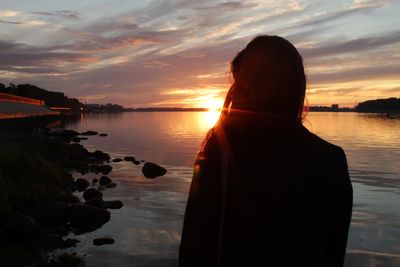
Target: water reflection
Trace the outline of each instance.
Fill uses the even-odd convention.
[[[86,114],[77,121],[69,123],[69,127],[80,131],[93,130],[110,134],[105,138],[94,136],[83,142],[90,149],[101,149],[116,157],[133,155],[140,159],[150,160],[164,165],[168,170],[167,176],[151,181],[144,179],[140,173],[140,168],[126,163],[113,163],[114,170],[111,176],[120,183],[113,191],[105,192],[105,198],[117,198],[124,202],[124,208],[114,213],[111,222],[97,232],[87,236],[80,245],[88,255],[88,266],[96,266],[96,257],[104,258],[100,255],[115,255],[107,258],[105,266],[131,266],[130,260],[139,262],[137,266],[156,266],[160,262],[175,267],[183,216],[195,155],[206,133],[219,116],[206,112],[188,112],[134,113],[98,114]],[[346,266],[399,266],[400,245],[400,212],[399,208],[400,196],[400,121],[373,114],[341,113],[311,113],[307,117],[305,124],[310,130],[325,139],[343,147],[347,155],[350,174],[354,189],[354,208],[353,219],[350,231]],[[93,248],[90,241],[94,236],[110,235],[116,238],[116,243],[113,247]]]

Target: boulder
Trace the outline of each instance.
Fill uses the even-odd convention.
[[[101,176],[99,180],[99,184],[102,186],[106,186],[112,182],[112,180],[107,176]]]
[[[103,203],[105,208],[110,209],[119,209],[123,207],[123,203],[121,201],[117,200],[112,200],[114,201],[104,201]]]
[[[105,133],[101,133],[102,134],[98,134],[100,135],[98,136],[105,137],[109,135]]]
[[[97,171],[105,175],[109,174],[112,170],[112,166],[108,165],[102,165],[97,167]]]
[[[5,231],[5,235],[10,239],[23,240],[30,240],[34,239],[38,236],[39,232],[39,226],[35,219],[31,217],[24,214],[15,214],[6,220],[5,224],[3,226],[3,230]]]
[[[110,158],[109,154],[105,153],[104,152],[100,150],[97,150],[92,153],[91,153],[93,157],[97,158],[97,159],[102,161],[106,161],[110,160]]]
[[[83,204],[72,204],[69,208],[69,222],[73,228],[79,229],[79,232],[85,232],[92,231],[100,227],[104,224],[110,220],[110,213],[105,209],[95,207]]]
[[[93,178],[92,180],[92,184],[96,184],[98,181],[98,179],[97,178]]]
[[[125,159],[123,160],[127,161],[131,161],[131,162],[135,161],[135,157],[131,156],[127,156],[123,158]]]
[[[78,137],[74,137],[70,140],[73,140],[71,141],[77,143],[81,141],[82,140]]]
[[[105,203],[101,198],[94,198],[90,199],[83,204],[90,206],[104,209],[106,208]]]
[[[92,188],[88,188],[90,189],[85,190],[83,194],[83,197],[85,201],[87,201],[94,198],[99,198],[101,199],[103,195],[99,190]]]
[[[124,160],[120,158],[115,158],[111,161],[116,162],[121,162]]]
[[[88,136],[97,135],[98,133],[98,132],[90,130],[84,132],[82,132],[81,135]]]
[[[159,176],[162,176],[166,174],[167,170],[164,168],[154,163],[150,162],[146,162],[143,167],[142,170],[142,172],[146,178],[153,179]]]
[[[137,160],[136,160],[132,162],[134,163],[132,164],[139,165],[141,162]]]
[[[112,238],[108,237],[105,237],[101,238],[97,238],[93,240],[93,244],[96,246],[100,246],[106,244],[114,244],[115,242],[116,241]]]
[[[86,180],[82,178],[78,178],[74,183],[75,186],[79,192],[83,192],[85,190],[89,187],[89,182]]]

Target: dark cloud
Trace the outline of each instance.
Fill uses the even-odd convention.
[[[344,82],[348,82],[362,80],[381,79],[394,78],[398,78],[400,71],[400,67],[399,63],[394,65],[384,66],[375,66],[365,67],[330,73],[322,73],[312,74],[308,75],[309,79],[312,83],[327,83]]]
[[[229,2],[225,2],[212,5],[211,5],[196,7],[193,9],[204,10],[233,10],[246,8],[258,6],[257,5],[256,3],[245,3],[238,1],[231,1]]]
[[[70,20],[76,20],[80,19],[81,14],[77,11],[71,10],[57,10],[59,11],[45,12],[32,12],[32,14],[42,15],[47,16],[52,16],[59,17]]]
[[[0,23],[9,24],[16,24],[17,25],[22,23],[20,22],[10,21],[0,20]]]
[[[391,45],[400,42],[400,32],[392,32],[384,36],[372,37],[360,38],[343,42],[330,44],[326,42],[317,47],[307,48],[301,48],[299,49],[302,55],[307,58],[326,56],[347,53],[359,53],[364,52],[367,50],[373,50],[378,48],[382,46]]]
[[[0,67],[2,70],[6,70],[14,72],[39,73],[44,73],[47,71],[51,73],[62,72],[55,66],[59,63],[67,62],[74,63],[82,63],[97,60],[94,58],[81,53],[71,52],[62,52],[52,51],[52,49],[48,47],[37,47],[29,46],[24,44],[0,41]]]

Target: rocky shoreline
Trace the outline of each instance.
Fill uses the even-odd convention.
[[[55,249],[64,249],[74,247],[80,240],[67,238],[70,233],[74,233],[78,239],[80,234],[94,231],[109,221],[111,216],[108,209],[119,209],[123,207],[123,203],[117,200],[109,201],[103,199],[103,192],[118,185],[107,175],[114,169],[108,163],[125,161],[137,165],[143,164],[142,173],[146,178],[153,179],[166,173],[166,169],[154,163],[136,159],[132,156],[111,159],[110,155],[99,150],[90,153],[79,142],[97,134],[105,138],[108,134],[91,131],[80,133],[76,131],[61,129],[36,128],[29,133],[9,130],[0,132],[0,266],[84,266],[84,260],[71,252],[52,254]],[[101,237],[93,240],[93,246],[112,244],[116,241],[111,237]],[[72,173],[77,174],[83,174],[91,173],[98,176],[90,181],[81,177],[73,177]],[[82,192],[82,199],[76,196],[75,192]]]

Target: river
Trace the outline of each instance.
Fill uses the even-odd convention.
[[[132,155],[139,159],[158,163],[169,171],[165,176],[152,180],[144,178],[140,171],[140,167],[128,162],[110,163],[115,168],[109,176],[119,184],[116,188],[105,192],[104,199],[119,199],[125,204],[121,210],[112,210],[112,220],[95,232],[85,234],[76,237],[81,241],[78,246],[79,255],[83,255],[88,266],[177,266],[177,257],[184,212],[191,179],[193,165],[196,154],[207,131],[214,123],[218,115],[214,112],[127,112],[111,114],[84,114],[78,120],[69,122],[67,128],[79,131],[94,130],[100,133],[108,133],[107,137],[93,136],[81,143],[90,150],[100,149],[110,154],[112,158]],[[388,118],[378,114],[310,112],[303,123],[309,130],[326,140],[342,147],[346,152],[354,193],[353,216],[349,236],[345,266],[357,267],[400,266],[400,120]],[[91,242],[95,237],[111,236],[116,240],[116,244],[94,247]]]

